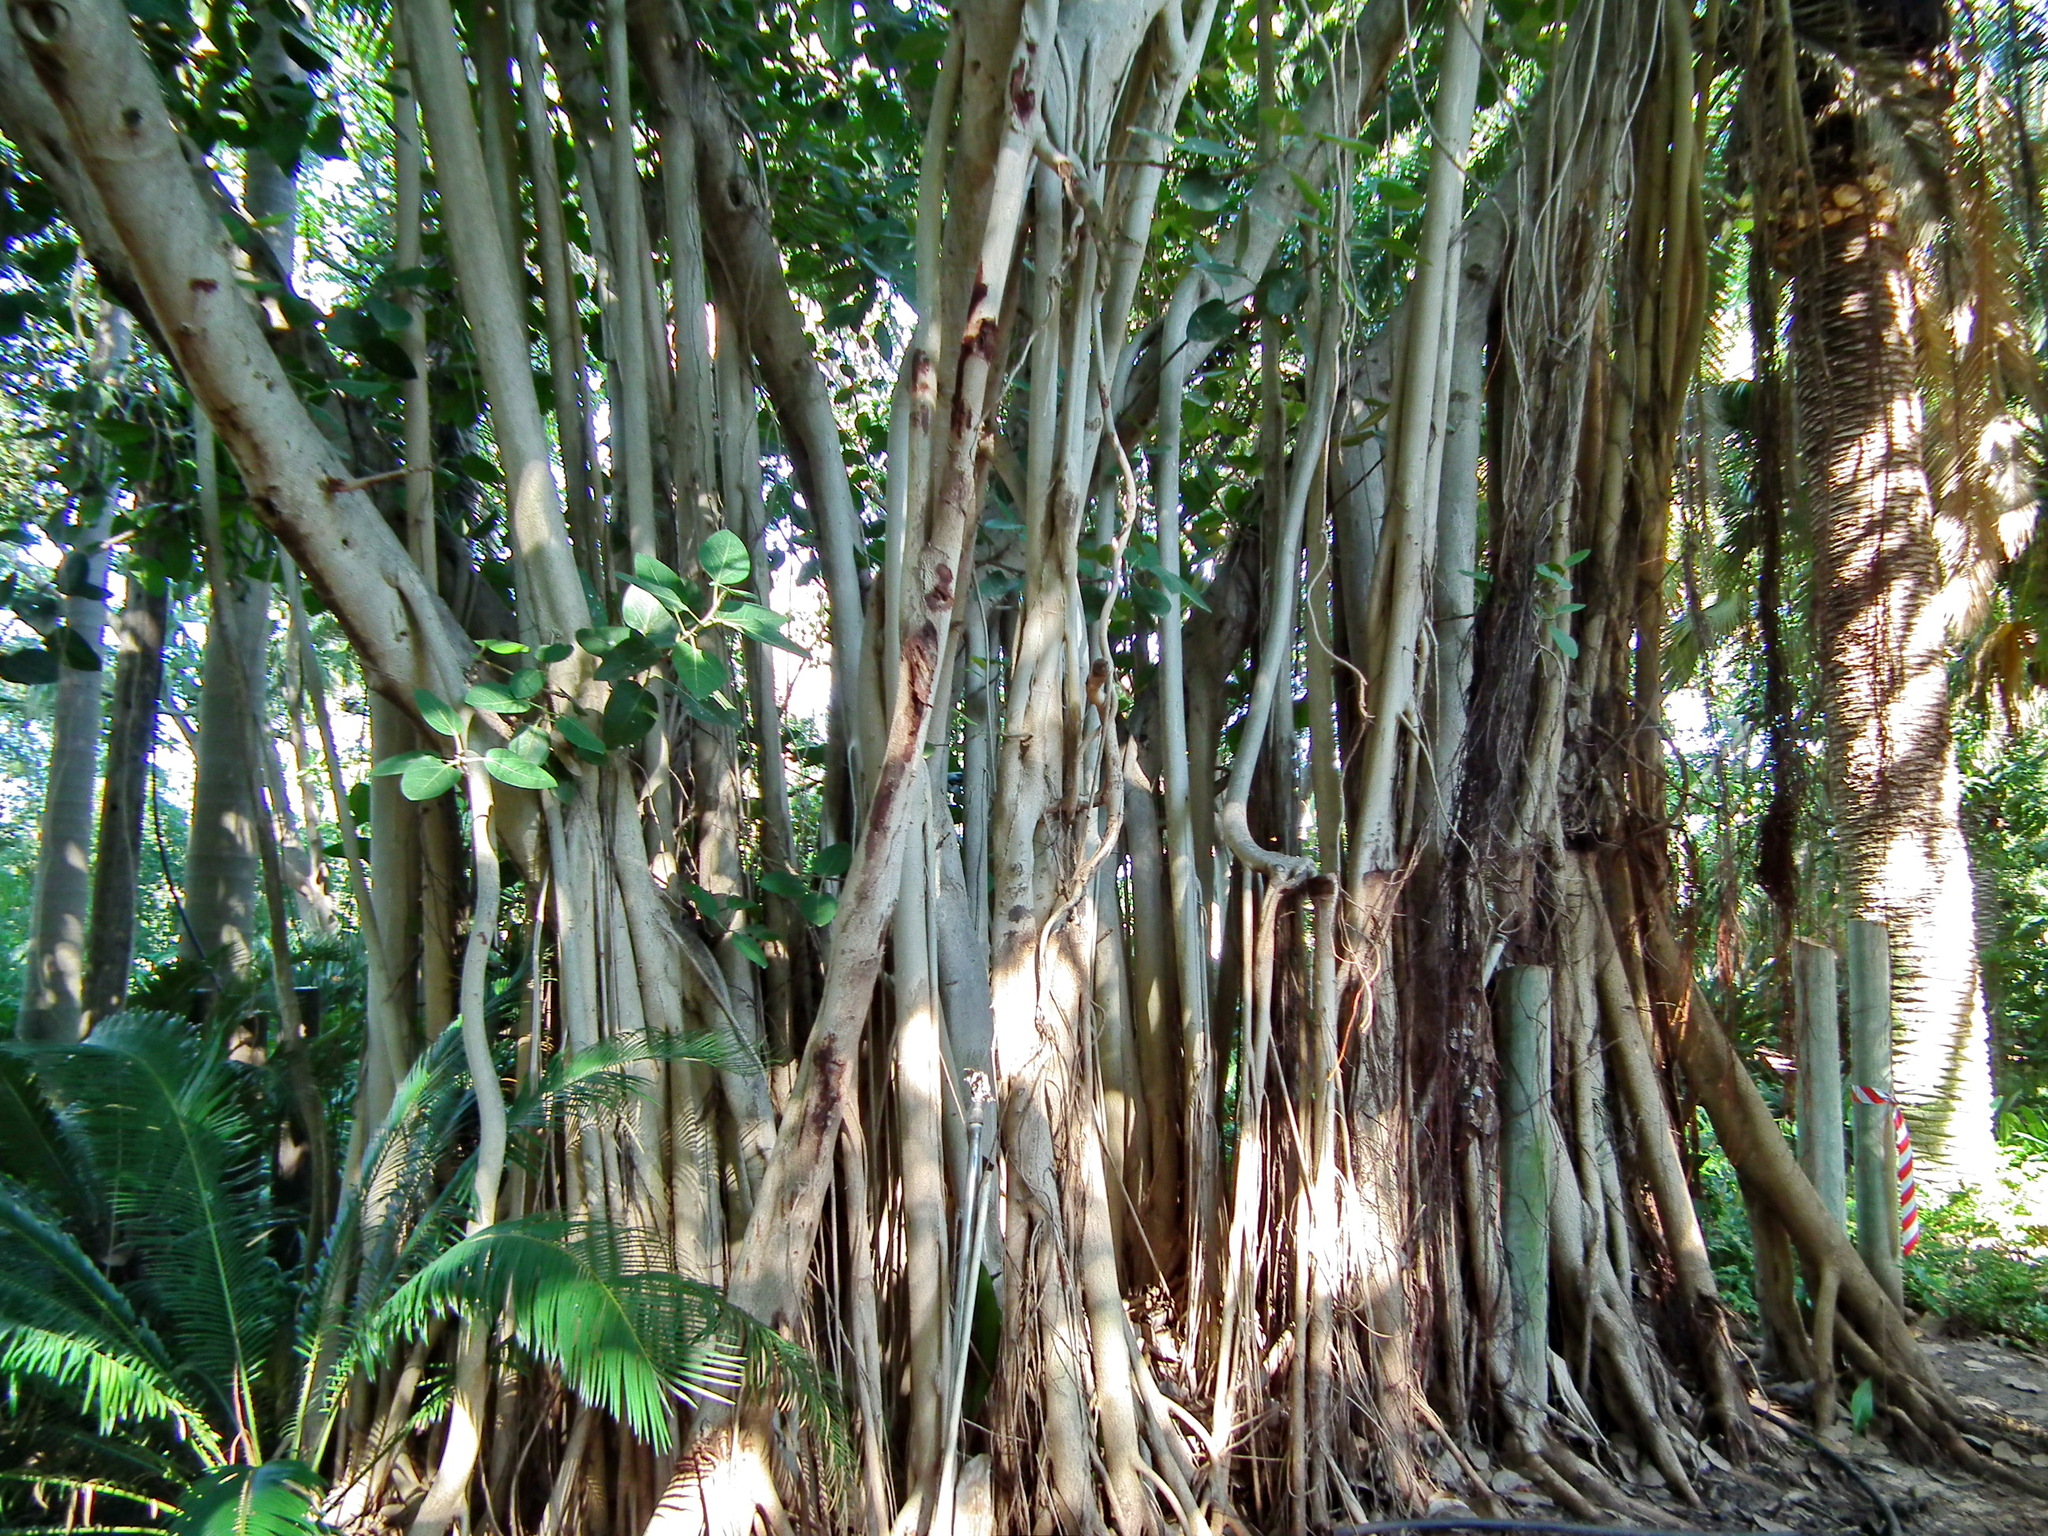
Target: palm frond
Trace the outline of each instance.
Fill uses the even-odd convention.
[[[74,1476],[46,1470],[0,1470],[0,1484],[13,1484],[38,1489],[56,1489],[68,1493],[85,1493],[97,1498],[112,1498],[147,1506],[162,1506],[165,1501],[159,1496],[102,1478]]]
[[[106,1219],[104,1194],[82,1149],[72,1140],[36,1082],[20,1048],[0,1049],[0,1145],[7,1148],[9,1175],[42,1198],[65,1217],[75,1231],[102,1233]]]
[[[507,1123],[514,1132],[543,1128],[554,1117],[575,1118],[617,1113],[653,1089],[652,1081],[631,1069],[657,1063],[696,1062],[724,1072],[759,1072],[763,1068],[758,1054],[732,1031],[687,1032],[647,1031],[608,1039],[577,1052],[555,1055],[537,1081],[510,1106]]]
[[[452,1143],[469,1099],[458,1075],[461,1052],[459,1029],[449,1028],[419,1057],[398,1085],[384,1119],[365,1148],[362,1176],[347,1188],[316,1265],[297,1323],[304,1363],[290,1449],[318,1461],[328,1424],[345,1384],[359,1323],[385,1302],[405,1271],[408,1243],[435,1209],[438,1165]]]
[[[439,1315],[488,1322],[505,1309],[514,1345],[556,1371],[573,1394],[625,1423],[640,1438],[661,1452],[673,1445],[675,1403],[731,1393],[743,1382],[749,1336],[745,1319],[718,1291],[659,1267],[663,1255],[657,1238],[608,1223],[525,1218],[495,1225],[460,1241],[405,1282],[364,1332],[363,1345],[374,1354],[401,1337],[417,1337]]]
[[[261,1373],[285,1311],[286,1287],[266,1242],[272,1225],[265,1207],[262,1152],[248,1117],[237,1101],[222,1055],[203,1047],[185,1023],[170,1016],[130,1013],[107,1019],[82,1044],[39,1048],[26,1057],[47,1092],[88,1145],[104,1180],[116,1232],[138,1261],[137,1296],[156,1313],[182,1380],[215,1399],[233,1422],[245,1417],[251,1384]]]
[[[60,1422],[48,1415],[17,1413],[0,1421],[0,1464],[18,1468],[37,1467],[117,1478],[138,1486],[153,1479],[159,1486],[158,1498],[187,1483],[191,1474],[191,1463],[146,1444],[134,1433],[134,1426],[114,1426],[110,1433],[95,1433],[76,1424],[70,1415]]]
[[[317,1517],[315,1501],[321,1485],[313,1470],[297,1462],[274,1461],[255,1466],[236,1466],[219,1469],[197,1484],[169,1528],[173,1536],[320,1536],[324,1529]]]
[[[68,1231],[35,1207],[23,1191],[0,1180],[0,1344],[0,1383],[39,1382],[99,1425],[102,1434],[118,1424],[150,1419],[174,1424],[206,1464],[222,1459],[222,1439],[174,1367],[169,1351]]]

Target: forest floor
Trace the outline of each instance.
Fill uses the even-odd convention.
[[[2048,1536],[2048,1500],[1945,1466],[1924,1466],[1905,1459],[1897,1445],[1837,1426],[1825,1439],[1833,1458],[1785,1435],[1772,1456],[1743,1471],[1713,1473],[1701,1490],[1715,1507],[1718,1529],[1812,1533],[1885,1533],[1888,1528],[1869,1491],[1873,1490],[1889,1505],[1901,1536]],[[1964,1407],[1987,1428],[1972,1436],[1979,1450],[2048,1484],[2048,1356],[1991,1338],[1926,1337],[1924,1346]],[[1869,1487],[1861,1488],[1834,1457],[1853,1467]],[[1997,1425],[2010,1425],[2009,1435],[1994,1433]]]
[[[1766,1423],[1764,1451],[1746,1468],[1709,1467],[1697,1481],[1705,1508],[1684,1509],[1639,1479],[1632,1492],[1667,1511],[1670,1530],[1793,1533],[1808,1536],[1943,1536],[2048,1536],[2048,1501],[1945,1465],[1925,1466],[1906,1459],[1896,1444],[1837,1425],[1825,1438],[1826,1453]],[[2048,1485],[2048,1355],[1990,1338],[1927,1337],[1924,1345],[1965,1409],[1984,1426],[2010,1425],[2007,1435],[1987,1429],[1971,1436],[1978,1450]],[[1548,1505],[1517,1477],[1495,1482],[1514,1518],[1559,1518],[1536,1510]],[[1877,1500],[1881,1499],[1898,1524],[1890,1526]]]

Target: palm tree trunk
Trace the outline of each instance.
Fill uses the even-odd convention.
[[[1894,1088],[1910,1119],[1924,1183],[1950,1189],[1984,1174],[1993,1154],[1989,1042],[1980,996],[1971,881],[1959,812],[1959,777],[1950,728],[1946,616],[1939,602],[1941,559],[1922,447],[1922,408],[1915,384],[1913,295],[1895,189],[1859,124],[1839,103],[1830,103],[1812,125],[1813,201],[1796,215],[1802,237],[1792,299],[1803,450],[1814,495],[1818,568],[1817,626],[1846,915],[1885,922],[1891,931],[1894,969]]]

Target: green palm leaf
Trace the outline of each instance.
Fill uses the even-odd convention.
[[[163,1501],[149,1492],[102,1478],[74,1476],[42,1470],[0,1470],[0,1483],[24,1486],[40,1491],[53,1489],[68,1493],[90,1494],[94,1499],[115,1499],[140,1505],[154,1513],[154,1506],[160,1506]]]
[[[317,1536],[323,1529],[314,1510],[320,1482],[310,1468],[295,1462],[275,1461],[256,1466],[235,1466],[217,1470],[198,1483],[169,1527],[172,1536]]]
[[[437,1196],[441,1163],[465,1116],[469,1098],[459,1076],[461,1049],[459,1028],[449,1028],[415,1062],[397,1087],[384,1119],[364,1150],[362,1176],[348,1186],[316,1265],[298,1321],[299,1343],[306,1360],[290,1449],[317,1461],[356,1353],[353,1346],[362,1321],[387,1300],[403,1274],[415,1241],[423,1238],[443,1244],[454,1236],[454,1218],[436,1221],[433,1214],[448,1202]]]
[[[308,1361],[291,1450],[317,1459],[349,1373],[359,1365],[374,1370],[381,1345],[363,1334],[363,1321],[378,1314],[405,1280],[439,1257],[456,1241],[474,1170],[467,1160],[450,1179],[443,1165],[474,1109],[464,1074],[459,1029],[449,1028],[415,1063],[395,1092],[390,1109],[365,1150],[363,1177],[347,1192],[320,1259],[299,1321],[302,1348]],[[634,1068],[651,1062],[694,1061],[725,1069],[759,1068],[746,1046],[723,1035],[651,1032],[609,1040],[580,1052],[557,1055],[537,1082],[510,1107],[516,1151],[562,1118],[621,1112],[648,1088]]]
[[[101,1233],[106,1217],[104,1196],[81,1149],[70,1141],[59,1119],[38,1087],[22,1053],[12,1050],[0,1052],[0,1145],[7,1149],[8,1173],[63,1214],[76,1231]]]
[[[104,1180],[115,1231],[137,1261],[136,1297],[154,1314],[187,1389],[214,1399],[226,1421],[252,1433],[252,1391],[284,1315],[287,1290],[266,1244],[272,1224],[265,1205],[261,1149],[219,1052],[204,1047],[183,1022],[166,1015],[124,1014],[105,1020],[85,1043],[23,1052],[39,1080],[90,1153]]]
[[[654,1090],[658,1080],[632,1070],[649,1064],[693,1062],[730,1072],[758,1072],[763,1069],[758,1053],[730,1031],[681,1033],[649,1031],[607,1039],[577,1052],[556,1054],[535,1083],[508,1108],[508,1125],[515,1132],[543,1129],[552,1118],[615,1115]]]
[[[364,1333],[365,1346],[378,1353],[396,1338],[421,1334],[434,1317],[449,1315],[485,1322],[506,1308],[514,1345],[554,1369],[577,1397],[611,1414],[658,1451],[673,1444],[673,1410],[677,1402],[736,1391],[745,1373],[746,1320],[717,1291],[658,1267],[661,1252],[654,1238],[606,1223],[526,1218],[494,1225],[455,1244],[400,1287]]]
[[[0,1180],[0,1379],[10,1386],[36,1381],[98,1423],[102,1435],[118,1425],[151,1420],[173,1423],[206,1465],[223,1459],[221,1438],[179,1376],[164,1345],[139,1317],[124,1294],[110,1282],[67,1231],[34,1206],[23,1191]]]

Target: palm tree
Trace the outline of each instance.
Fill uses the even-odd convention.
[[[0,1424],[0,1515],[13,1524],[49,1522],[52,1496],[68,1502],[67,1524],[126,1525],[168,1506],[198,1529],[223,1501],[253,1500],[269,1508],[279,1527],[312,1528],[328,1468],[339,1486],[324,1501],[363,1503],[386,1468],[378,1456],[338,1462],[330,1432],[351,1380],[422,1339],[444,1317],[505,1315],[510,1360],[544,1372],[657,1447],[671,1442],[677,1402],[740,1387],[749,1364],[814,1407],[826,1400],[804,1357],[730,1309],[716,1291],[671,1273],[655,1240],[606,1220],[511,1219],[457,1241],[468,1163],[448,1182],[442,1164],[468,1140],[474,1113],[455,1030],[447,1033],[405,1080],[326,1247],[296,1267],[281,1262],[278,1235],[294,1214],[275,1199],[265,1150],[277,1130],[262,1117],[257,1072],[230,1062],[214,1037],[166,1015],[127,1013],[102,1021],[86,1042],[0,1054],[0,1138],[10,1149],[9,1176],[0,1179],[0,1377],[16,1407]],[[673,1039],[562,1057],[509,1114],[514,1137],[531,1145],[555,1115],[622,1109],[639,1087],[631,1069],[649,1058],[724,1059],[715,1045]]]
[[[1988,1172],[1994,1152],[1988,1030],[1980,996],[1971,878],[1960,818],[1960,781],[1950,729],[1950,632],[1915,357],[1917,286],[1907,257],[1925,174],[1901,146],[1939,124],[1943,98],[1937,59],[1948,29],[1943,9],[1850,6],[1842,65],[1814,66],[1803,79],[1809,180],[1792,179],[1792,310],[1798,408],[1817,550],[1817,621],[1833,800],[1847,913],[1889,925],[1894,964],[1894,1088],[1911,1121],[1923,1179],[1939,1188],[1970,1182]]]

